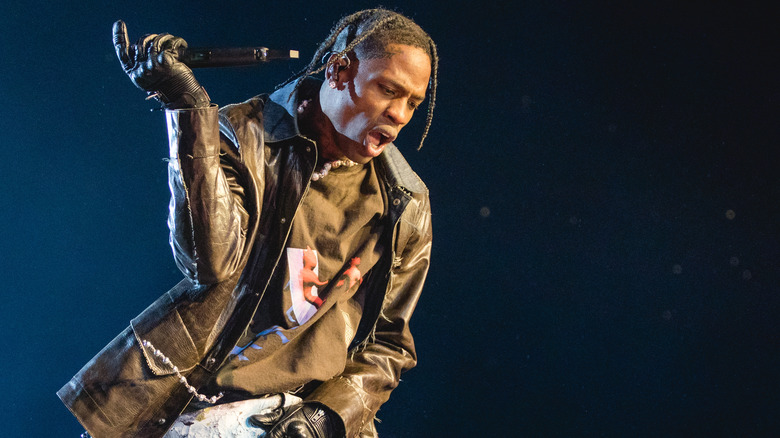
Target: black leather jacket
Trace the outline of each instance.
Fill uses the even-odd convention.
[[[170,146],[169,182],[172,194],[169,224],[176,262],[187,277],[151,305],[58,392],[59,397],[94,437],[162,437],[192,397],[170,366],[162,362],[142,341],[148,341],[171,359],[192,386],[202,387],[222,364],[251,319],[284,250],[291,225],[317,162],[317,144],[299,134],[295,117],[296,95],[289,99],[292,84],[273,93],[223,108],[167,111]],[[376,435],[372,418],[399,382],[400,373],[416,365],[417,357],[408,324],[419,297],[430,262],[431,230],[428,190],[392,144],[374,161],[387,198],[384,233],[380,241],[387,249],[362,283],[367,293],[363,314],[342,373],[318,385],[305,399],[324,403],[342,417],[348,437]],[[308,78],[301,90],[315,90],[320,84]]]

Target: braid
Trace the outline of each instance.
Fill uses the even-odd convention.
[[[428,54],[431,60],[431,79],[428,87],[430,96],[425,127],[418,147],[419,151],[428,133],[432,122],[438,82],[438,54],[435,44],[428,34],[409,18],[387,9],[378,8],[363,10],[344,17],[337,22],[326,39],[321,43],[307,66],[276,88],[280,88],[298,80],[290,96],[297,92],[302,82],[298,79],[317,74],[325,69],[327,65],[325,58],[334,53],[340,57],[345,57],[350,51],[356,51],[362,56],[370,58],[387,56],[385,52],[387,46],[391,44],[404,44],[420,48]]]
[[[357,46],[359,44],[365,40],[370,36],[374,35],[374,33],[385,25],[397,19],[397,16],[390,15],[372,23],[368,29],[366,29],[355,38],[341,51],[337,53],[338,56],[343,57],[350,51],[354,50]],[[377,56],[378,55],[369,50],[369,55]]]
[[[433,118],[433,113],[436,99],[438,82],[438,55],[436,46],[432,39],[429,39],[432,69],[429,86],[430,92],[427,115],[426,120],[426,124],[419,144],[417,150],[421,149],[424,142],[427,137]]]

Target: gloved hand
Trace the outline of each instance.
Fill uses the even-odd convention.
[[[265,436],[269,438],[339,438],[344,436],[344,429],[340,417],[324,405],[314,402],[305,402],[301,404],[291,406],[285,410],[281,408],[276,410],[271,413],[254,415],[249,418],[249,422],[260,427],[272,427]]]
[[[128,36],[125,23],[120,20],[113,24],[113,41],[118,58],[124,70],[135,85],[160,101],[168,109],[209,107],[210,99],[204,88],[199,84],[190,68],[178,59],[178,48],[186,48],[187,44],[184,39],[167,34],[151,34],[143,36],[133,45],[128,44]]]

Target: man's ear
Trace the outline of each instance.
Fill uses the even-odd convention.
[[[332,54],[327,61],[327,66],[325,70],[325,78],[331,88],[336,88],[341,85],[344,81],[349,80],[347,69],[350,67],[350,60],[348,55],[340,56],[336,54]]]

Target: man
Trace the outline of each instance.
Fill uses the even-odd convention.
[[[93,437],[195,436],[192,419],[213,416],[215,412],[241,412],[238,422],[274,437],[376,436],[373,417],[399,381],[400,374],[416,364],[416,355],[408,324],[428,270],[431,242],[429,191],[392,144],[424,99],[430,95],[425,137],[431,122],[438,60],[433,40],[408,18],[385,9],[371,9],[341,18],[305,69],[273,93],[218,109],[177,54],[185,41],[167,34],[148,35],[129,45],[125,25],[121,21],[114,24],[114,42],[120,62],[133,82],[165,105],[169,133],[170,239],[176,261],[186,278],[149,307],[57,393]],[[248,402],[265,401],[277,396],[279,409],[245,413]],[[324,82],[311,78],[324,70]]]

